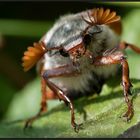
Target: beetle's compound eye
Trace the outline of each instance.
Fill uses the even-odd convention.
[[[102,27],[99,25],[94,25],[96,26],[92,26],[87,29],[86,33],[83,38],[83,41],[85,45],[86,46],[90,44],[95,35],[102,32]]]
[[[90,34],[86,34],[83,38],[83,42],[85,46],[89,45],[91,42],[91,38],[92,38]]]
[[[70,55],[62,49],[59,50],[59,51],[62,56],[64,57],[68,57]]]

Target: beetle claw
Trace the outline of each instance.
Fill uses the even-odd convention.
[[[128,122],[130,122],[131,119],[130,118],[123,115],[122,117],[121,117],[123,121]]]
[[[74,130],[77,134],[81,128],[82,129],[83,129],[82,125],[83,127],[83,123],[79,124],[75,124],[74,126]]]
[[[33,119],[28,119],[25,124],[24,129],[24,130],[28,128],[32,128],[32,125]]]
[[[130,122],[132,117],[133,117],[133,112],[129,112],[127,111],[124,115],[123,114],[121,118],[126,122]]]

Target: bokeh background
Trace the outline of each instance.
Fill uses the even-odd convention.
[[[124,3],[112,2],[97,3],[81,1],[73,2],[68,1],[66,2],[51,2],[47,1],[21,2],[8,2],[0,2],[0,121],[8,119],[9,120],[13,120],[17,118],[27,117],[37,110],[39,109],[40,89],[40,85],[38,75],[37,77],[35,68],[26,73],[23,70],[21,64],[21,59],[25,50],[26,50],[27,46],[31,45],[42,37],[53,24],[61,15],[70,13],[74,13],[91,8],[98,7],[110,8],[111,9],[117,11],[118,14],[121,15],[123,21],[124,31],[122,37],[124,39],[131,43],[135,43],[135,44],[140,46],[140,3],[132,2],[122,2]],[[131,71],[130,76],[134,78],[140,78],[139,69],[140,64],[139,63],[140,57],[134,53],[128,50],[129,62]],[[57,103],[52,102],[52,106]]]

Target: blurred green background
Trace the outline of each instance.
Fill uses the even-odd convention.
[[[35,68],[26,73],[22,71],[21,60],[23,53],[27,47],[40,39],[60,16],[64,14],[70,13],[74,13],[82,11],[90,8],[99,7],[109,8],[116,11],[122,17],[123,25],[123,32],[122,39],[140,46],[140,3],[136,2],[111,2],[113,3],[105,2],[95,3],[87,1],[75,2],[69,2],[71,1],[63,2],[50,2],[44,1],[24,2],[15,2],[0,2],[0,120],[16,118],[22,112],[18,107],[18,103],[23,106],[24,110],[27,110],[27,114],[24,112],[23,116],[25,117],[34,112],[39,108],[40,86],[39,79],[36,74]],[[140,66],[139,62],[140,56],[128,50],[127,50],[130,67],[130,74],[131,78],[140,78],[139,70]],[[24,92],[28,101],[26,102],[22,102],[22,105],[21,104],[21,99],[24,98],[22,94]],[[28,86],[28,91],[23,89]],[[16,98],[17,105],[14,103]],[[34,85],[36,85],[37,90],[36,90]],[[19,109],[21,112],[18,113]],[[11,112],[11,108],[13,109]],[[53,101],[52,104],[53,107]]]

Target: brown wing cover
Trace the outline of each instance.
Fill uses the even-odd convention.
[[[44,46],[43,42],[38,42],[40,43],[34,43],[33,46],[30,46],[26,49],[28,50],[24,52],[24,56],[22,57],[22,61],[23,61],[22,65],[24,69],[24,71],[27,71],[33,67],[37,62],[44,54],[46,52],[45,45]]]

